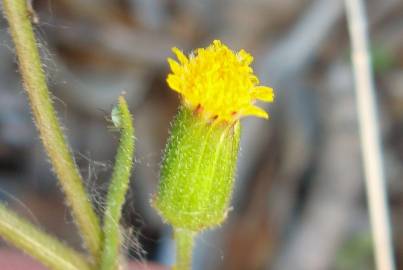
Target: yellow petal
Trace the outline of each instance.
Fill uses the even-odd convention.
[[[269,117],[267,112],[260,108],[255,106],[251,106],[241,111],[242,115],[251,115],[262,118],[267,119]]]
[[[274,92],[272,88],[264,86],[258,86],[254,88],[253,89],[251,95],[256,99],[258,99],[267,102],[273,102],[274,98]]]
[[[241,62],[245,64],[246,65],[248,65],[252,63],[253,61],[253,57],[248,53],[244,50],[243,49],[238,52],[238,57],[240,58]]]
[[[174,60],[170,58],[167,59],[170,67],[174,74],[175,73],[180,73],[181,69],[181,66]]]
[[[213,44],[216,48],[220,48],[222,45],[221,41],[219,40],[215,40],[214,39]]]
[[[180,93],[181,93],[181,86],[180,88],[181,81],[177,78],[179,77],[171,74],[169,74],[166,80],[170,88]]]
[[[172,50],[177,57],[181,64],[186,64],[188,63],[188,59],[182,52],[182,51],[175,47]]]

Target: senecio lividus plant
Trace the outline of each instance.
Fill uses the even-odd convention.
[[[165,221],[173,225],[177,248],[177,261],[174,268],[178,270],[190,269],[193,242],[195,235],[203,230],[221,224],[225,219],[232,190],[240,137],[240,118],[250,115],[268,119],[268,113],[253,104],[257,100],[272,102],[274,98],[273,89],[260,85],[251,67],[252,56],[242,50],[235,53],[216,39],[207,49],[198,49],[187,58],[178,48],[172,49],[180,62],[168,59],[172,72],[167,79],[168,85],[182,96],[182,104],[172,126],[171,135],[167,144],[162,164],[159,191],[152,202]],[[124,269],[124,256],[121,255],[123,232],[119,224],[132,169],[134,150],[134,130],[128,106],[123,96],[119,97],[117,106],[112,110],[111,120],[121,134],[106,200],[106,204],[102,219],[96,215],[89,196],[84,187],[82,178],[67,143],[52,103],[30,19],[32,15],[26,0],[3,0],[3,9],[15,47],[22,79],[31,105],[33,117],[49,159],[63,191],[87,253],[83,254],[41,230],[0,203],[0,236],[5,240],[39,261],[49,269],[58,270],[117,270]]]
[[[239,147],[241,126],[240,119],[245,116],[255,116],[268,119],[268,113],[253,104],[257,100],[273,103],[274,97],[273,89],[268,87],[259,85],[259,81],[250,65],[253,60],[252,56],[243,50],[235,53],[216,39],[209,47],[198,49],[187,57],[177,48],[172,48],[179,61],[168,59],[171,71],[167,78],[167,82],[171,89],[181,94],[181,105],[172,125],[170,136],[167,143],[161,169],[159,189],[153,204],[165,221],[173,226],[176,243],[176,270],[182,270],[191,269],[191,257],[194,238],[200,231],[220,225],[226,217],[229,202],[233,188],[234,177]]]

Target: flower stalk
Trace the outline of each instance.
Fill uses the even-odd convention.
[[[4,14],[8,21],[10,30],[15,46],[21,74],[26,91],[28,95],[36,125],[38,129],[44,146],[63,190],[66,196],[67,203],[70,207],[75,221],[86,246],[95,260],[99,257],[101,245],[101,231],[99,221],[93,209],[91,202],[86,193],[83,184],[82,178],[77,168],[63,134],[53,106],[52,101],[47,85],[45,74],[43,70],[31,22],[26,0],[3,0]]]
[[[193,246],[194,242],[195,232],[189,230],[183,229],[175,229],[174,232],[174,238],[176,242],[176,264],[174,268],[174,270],[189,270],[191,269],[192,259],[192,254]]]

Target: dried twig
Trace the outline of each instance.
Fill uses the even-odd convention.
[[[368,49],[368,36],[366,24],[366,17],[364,11],[364,3],[360,0],[345,0],[350,35],[352,46],[352,55],[356,88],[356,95],[361,138],[362,150],[365,174],[369,211],[374,241],[374,246],[377,269],[388,270],[395,269],[393,255],[393,250],[391,242],[390,229],[385,182],[381,153],[381,147],[376,106],[375,88],[371,71],[371,64]]]

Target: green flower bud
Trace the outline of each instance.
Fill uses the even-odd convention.
[[[206,228],[217,226],[225,219],[233,187],[235,169],[239,147],[240,131],[240,124],[238,120],[231,123],[220,121],[208,121],[194,110],[182,106],[172,125],[171,134],[167,144],[161,170],[161,178],[158,192],[155,202],[155,206],[165,221],[175,227],[195,231],[200,231]]]

